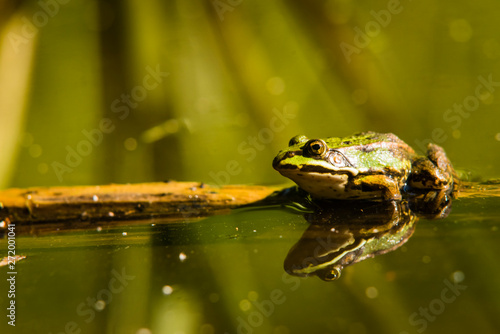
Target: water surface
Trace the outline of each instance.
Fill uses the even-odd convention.
[[[229,215],[197,220],[134,222],[115,228],[97,222],[95,228],[74,232],[67,230],[56,232],[17,236],[17,253],[28,257],[16,264],[16,327],[7,326],[5,318],[0,326],[6,333],[77,333],[149,333],[197,333],[417,333],[470,332],[493,333],[499,328],[500,290],[497,283],[500,276],[500,265],[496,256],[500,251],[500,210],[496,198],[466,198],[454,201],[452,213],[446,219],[436,220],[419,219],[413,235],[405,244],[391,252],[345,267],[339,279],[328,283],[314,276],[303,278],[288,275],[284,269],[284,261],[290,249],[300,238],[309,225],[302,213],[276,207],[238,210]],[[7,302],[6,293],[1,293],[0,301],[4,308]],[[1,291],[8,291],[4,278],[0,284]],[[6,250],[7,240],[1,239],[0,246]],[[7,266],[0,270],[7,277]]]

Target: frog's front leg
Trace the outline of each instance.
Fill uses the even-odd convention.
[[[364,192],[374,192],[374,198],[380,198],[380,195],[377,195],[377,193],[381,194],[383,200],[401,200],[400,185],[396,181],[390,178],[385,175],[380,174],[376,175],[370,175],[362,176],[358,178],[353,183]]]
[[[412,172],[408,182],[410,187],[421,189],[449,189],[453,184],[456,174],[443,148],[430,142],[427,146],[427,157],[416,157],[412,164]]]

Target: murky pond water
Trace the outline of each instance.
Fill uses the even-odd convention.
[[[94,229],[76,232],[66,231],[37,235],[18,235],[16,239],[17,253],[28,257],[16,264],[15,287],[16,327],[8,326],[5,316],[0,326],[2,333],[269,333],[465,333],[470,332],[495,333],[500,326],[500,289],[497,283],[500,276],[500,263],[496,256],[500,251],[500,209],[496,198],[465,198],[453,201],[453,210],[447,218],[436,220],[421,219],[414,223],[413,235],[390,251],[344,267],[341,276],[333,281],[325,281],[313,275],[305,278],[288,274],[286,260],[291,248],[305,236],[310,224],[303,213],[277,208],[246,209],[197,221],[170,221],[154,220],[111,228],[97,223]],[[9,269],[3,266],[0,301],[4,310],[11,299],[7,299]],[[0,243],[3,250],[8,245],[5,237]]]

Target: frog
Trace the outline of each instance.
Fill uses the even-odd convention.
[[[290,139],[288,147],[277,154],[273,161],[273,166],[279,173],[295,182],[299,188],[308,193],[312,198],[324,200],[400,200],[405,193],[429,191],[431,190],[452,192],[457,189],[458,179],[455,171],[443,148],[433,143],[428,143],[426,155],[419,155],[407,144],[393,133],[379,133],[371,131],[367,131],[344,137],[334,137],[310,139],[304,135],[297,135]]]

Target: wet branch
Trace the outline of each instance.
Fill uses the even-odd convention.
[[[252,186],[224,186],[219,188],[192,182],[164,182],[166,183],[118,184],[98,186],[54,187],[43,188],[9,189],[0,191],[0,221],[8,220],[13,223],[20,224],[37,224],[45,222],[108,220],[134,220],[154,217],[187,218],[203,217],[227,212],[233,208],[260,200],[271,194],[278,187]]]

